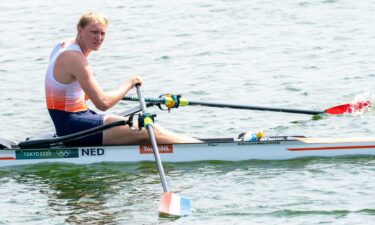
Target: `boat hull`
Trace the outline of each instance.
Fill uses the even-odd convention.
[[[220,141],[209,141],[199,144],[186,144],[158,145],[161,158],[163,162],[182,162],[205,161],[213,160],[226,161],[261,160],[283,160],[304,157],[328,157],[352,155],[375,155],[375,139],[353,139],[349,140],[335,139],[323,139],[293,138],[293,140],[288,140],[288,138],[275,138],[271,139],[253,142]],[[31,164],[47,162],[51,163],[56,162],[60,162],[80,164],[88,164],[102,162],[131,162],[154,161],[154,156],[151,146],[143,145],[133,145],[129,146],[109,146],[87,147],[61,147],[29,149],[6,149],[0,150],[0,166],[9,166]]]

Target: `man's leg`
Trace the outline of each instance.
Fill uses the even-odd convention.
[[[149,143],[149,138],[148,134],[147,129],[144,128],[140,131],[136,130],[136,131],[130,129],[126,124],[125,126],[121,126],[112,128],[104,131],[103,136],[103,145],[134,144]],[[174,133],[167,130],[158,126],[154,126],[154,133],[158,144],[186,143],[200,143],[201,141],[197,139],[190,137]],[[103,119],[103,124],[105,125],[117,121],[127,119],[121,116],[113,115],[105,115]],[[136,121],[134,125],[137,130],[137,125]]]

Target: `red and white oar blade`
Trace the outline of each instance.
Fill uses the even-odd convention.
[[[366,102],[358,102],[349,104],[345,104],[333,107],[325,110],[325,113],[330,114],[338,114],[351,113],[358,112],[371,105],[369,101],[364,101]]]
[[[189,199],[170,192],[164,192],[159,207],[159,212],[165,214],[173,216],[186,216],[191,214],[191,210],[190,201]]]

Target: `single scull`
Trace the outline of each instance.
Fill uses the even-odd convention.
[[[263,137],[259,140],[255,141],[242,141],[231,138],[209,139],[202,139],[205,143],[170,144],[158,145],[161,158],[164,162],[188,162],[214,160],[231,161],[254,160],[283,160],[304,157],[328,157],[354,155],[375,155],[375,138],[340,139],[320,138],[313,138],[286,136],[276,136],[274,137]],[[22,149],[17,144],[5,139],[0,139],[1,144],[0,155],[0,167],[18,165],[33,164],[46,162],[50,163],[55,162],[82,164],[86,164],[104,162],[132,162],[155,161],[151,145],[106,146],[88,147],[65,147],[61,145],[45,148],[44,147],[38,148]]]
[[[307,138],[303,136],[265,136],[253,141],[249,141],[233,138],[201,139],[204,143],[166,144],[158,146],[162,162],[188,162],[213,160],[232,161],[255,160],[283,160],[304,157],[329,157],[353,155],[375,155],[375,138],[334,139],[330,138]],[[86,164],[104,162],[132,162],[155,161],[151,145],[136,145],[81,147],[66,147],[61,143],[84,137],[113,127],[127,125],[133,127],[133,116],[142,110],[138,107],[125,111],[122,115],[129,116],[128,121],[117,121],[110,124],[66,136],[43,139],[31,139],[18,143],[0,137],[0,167],[9,166],[42,163],[61,162],[65,163]],[[365,109],[371,104],[367,101],[353,104],[345,104],[320,111],[298,110],[294,109],[282,110],[282,112],[294,113],[317,114],[325,113],[334,114],[343,114]],[[147,107],[164,104],[169,110],[184,105],[205,105],[201,102],[188,101],[176,95],[165,95],[160,98],[145,98]],[[250,106],[212,103],[204,103],[211,107],[221,107],[262,110],[280,111],[280,108],[270,108]],[[123,100],[140,100],[135,97],[127,97]]]

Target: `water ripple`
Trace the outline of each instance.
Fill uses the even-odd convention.
[[[164,93],[178,93],[191,100],[306,109],[325,109],[339,104],[369,100],[373,103],[375,43],[371,24],[374,19],[375,3],[367,0],[354,3],[347,0],[294,1],[247,0],[168,1],[110,1],[85,2],[81,0],[58,2],[37,0],[0,2],[2,31],[0,63],[1,137],[19,140],[41,133],[54,133],[53,126],[45,108],[43,79],[49,54],[56,42],[76,35],[75,25],[79,14],[87,10],[97,10],[109,15],[110,25],[105,42],[101,50],[92,54],[89,60],[96,77],[105,90],[111,90],[131,74],[141,74],[145,82],[145,95],[155,97]],[[181,164],[166,164],[167,178],[173,190],[191,198],[193,206],[193,216],[174,220],[158,217],[156,209],[162,190],[154,163],[77,165],[55,164],[0,169],[0,204],[0,224],[252,224],[370,224],[374,219],[374,159],[357,157],[331,159],[311,158],[287,161],[206,162]],[[314,118],[304,115],[196,107],[181,107],[169,113],[158,111],[157,122],[170,130],[200,137],[236,137],[240,132],[262,130],[267,135],[301,135],[317,137],[373,137],[375,130],[373,107],[357,114]],[[116,106],[113,111],[122,111],[130,105],[123,103]]]

